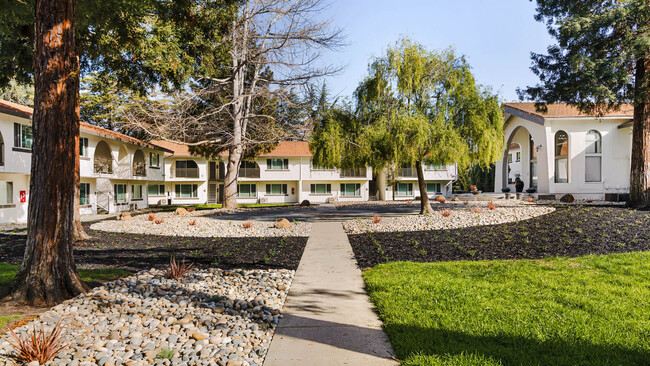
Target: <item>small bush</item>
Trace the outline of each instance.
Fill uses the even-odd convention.
[[[51,331],[47,332],[42,328],[38,330],[34,327],[31,332],[25,339],[19,338],[11,328],[9,332],[12,338],[10,342],[15,351],[13,358],[17,361],[23,363],[28,363],[36,361],[40,364],[44,364],[52,359],[66,347],[62,342],[61,337],[62,331],[64,330],[60,319]]]
[[[158,219],[155,219],[155,224],[159,225],[163,223],[164,223],[164,219],[162,218]]]
[[[196,219],[193,220],[188,223],[190,227],[191,226],[195,226],[196,224]]]
[[[156,219],[156,217],[154,213],[149,213],[147,219],[149,221],[155,221]]]
[[[194,212],[195,210],[195,208],[193,207],[188,207],[187,210],[189,212]]]
[[[382,218],[377,214],[373,214],[373,223],[375,224],[379,224],[381,222]]]
[[[444,203],[446,202],[446,198],[444,196],[440,195],[435,197],[435,201],[440,203]]]
[[[534,198],[530,197],[528,197],[527,200],[527,202],[531,203],[534,202]]]
[[[476,207],[472,209],[472,212],[477,214],[480,213],[481,213],[481,209],[477,207]]]
[[[489,210],[495,210],[496,208],[496,206],[494,202],[490,201],[488,205]]]
[[[413,200],[407,200],[406,203],[410,205],[411,204],[413,203]]]
[[[451,215],[451,211],[450,211],[447,209],[446,209],[442,211],[441,214],[441,215],[445,217],[449,217]]]
[[[181,278],[187,273],[189,272],[193,265],[193,263],[186,264],[184,259],[180,263],[176,261],[175,257],[171,257],[170,264],[168,268],[164,274],[166,278],[173,279],[177,280]]]
[[[247,229],[248,229],[252,228],[253,224],[250,220],[247,221],[241,224],[242,228]]]
[[[170,359],[174,357],[174,354],[177,352],[173,349],[168,348],[164,348],[160,350],[160,352],[156,355],[156,359]]]

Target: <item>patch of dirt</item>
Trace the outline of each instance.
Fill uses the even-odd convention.
[[[435,262],[440,261],[500,259],[536,259],[554,256],[574,257],[590,254],[604,254],[650,250],[650,211],[629,209],[624,207],[576,206],[557,205],[554,212],[524,221],[497,225],[461,228],[457,229],[408,232],[390,232],[349,235],[349,239],[360,267],[367,268],[383,262],[395,261]]]

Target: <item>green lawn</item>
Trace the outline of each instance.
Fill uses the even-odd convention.
[[[91,282],[100,282],[107,281],[130,275],[131,272],[119,269],[95,269],[91,270],[79,270],[79,273],[84,281]],[[19,266],[6,263],[0,263],[0,289],[8,286],[18,270]],[[0,330],[3,329],[6,324],[22,316],[15,316],[11,315],[9,316],[0,316]]]
[[[650,365],[650,252],[641,252],[565,259],[423,263],[397,262],[379,265],[365,272],[364,276],[371,299],[377,308],[394,349],[404,365]]]

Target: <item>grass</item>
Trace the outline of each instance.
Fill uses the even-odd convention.
[[[82,279],[87,282],[101,282],[113,280],[122,277],[130,275],[132,272],[121,269],[110,268],[104,269],[79,270],[79,273]],[[3,288],[9,285],[19,268],[19,265],[14,265],[7,263],[0,263],[0,288]],[[7,316],[0,316],[0,330],[4,328],[8,323],[23,317],[19,315],[9,315]]]
[[[650,296],[650,252],[536,260],[498,261],[475,261],[426,263],[396,262],[379,265],[363,273],[371,299],[377,308],[398,358],[406,365],[629,365],[650,364],[650,304],[647,300]]]

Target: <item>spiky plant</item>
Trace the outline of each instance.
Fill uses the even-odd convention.
[[[496,206],[494,202],[492,201],[490,201],[488,205],[489,210],[495,210],[496,208]]]
[[[242,228],[247,229],[251,228],[253,225],[253,223],[249,220],[241,224]]]
[[[52,359],[66,347],[61,338],[63,331],[62,322],[60,318],[51,331],[47,331],[43,328],[38,329],[34,326],[31,332],[25,339],[21,338],[11,329],[8,330],[11,337],[8,342],[13,346],[15,352],[12,358],[21,363],[28,363],[36,361],[40,364],[44,364]]]
[[[193,263],[186,264],[184,259],[180,262],[176,261],[175,257],[171,257],[170,264],[168,268],[165,272],[165,276],[166,278],[178,280],[179,279],[189,272],[193,265]]]
[[[373,214],[373,221],[375,224],[379,224],[381,222],[382,218],[377,214]]]
[[[155,221],[156,219],[156,215],[153,213],[149,213],[147,219],[149,221]]]
[[[196,223],[196,219],[193,220],[188,223],[190,226],[195,226],[197,222]]]
[[[442,211],[441,214],[441,215],[445,217],[449,217],[451,215],[451,211],[450,211],[447,209],[446,209]]]

